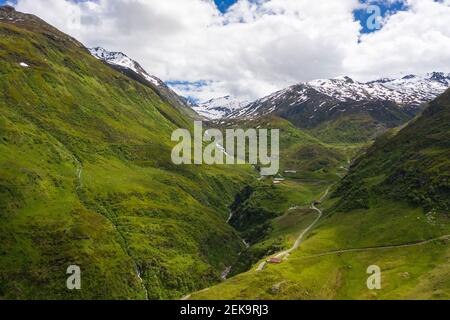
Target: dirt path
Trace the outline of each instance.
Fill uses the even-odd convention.
[[[279,259],[283,259],[290,255],[292,252],[298,249],[303,241],[306,234],[311,231],[311,230],[319,221],[322,217],[323,216],[323,212],[315,206],[316,201],[314,201],[311,205],[311,209],[317,212],[318,214],[317,218],[315,219],[313,223],[304,230],[303,231],[299,236],[292,247],[288,250],[279,253],[272,257]],[[262,271],[266,265],[268,261],[265,261],[258,265],[256,271]],[[324,200],[328,194],[330,190],[330,188],[328,188],[325,193],[320,199],[320,202]]]
[[[422,246],[431,243],[435,241],[444,240],[450,240],[450,235],[445,235],[443,236],[423,241],[412,242],[403,244],[361,248],[355,248],[336,250],[309,256],[301,257],[303,259],[310,258],[325,257],[323,256],[337,255],[345,253],[353,253],[393,249],[414,247],[418,246]],[[303,241],[304,236],[316,225],[323,215],[322,211],[315,206],[315,202],[311,206],[311,208],[319,213],[318,218],[306,229],[302,233],[297,240],[292,248],[286,251],[277,254],[273,257],[280,259],[282,259],[290,255],[294,251],[298,249]],[[257,268],[256,271],[262,271],[267,264],[267,261],[263,261]],[[321,198],[319,202],[323,201],[328,194],[330,189],[329,188]]]
[[[443,236],[423,241],[403,244],[398,245],[394,245],[374,247],[360,248],[348,249],[336,250],[323,253],[319,254],[302,257],[300,258],[312,258],[328,256],[333,255],[337,255],[345,253],[353,253],[373,251],[382,250],[396,249],[401,248],[406,248],[426,245],[435,241],[444,240],[450,240],[450,235],[445,235]]]

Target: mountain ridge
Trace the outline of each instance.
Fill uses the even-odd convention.
[[[177,94],[163,81],[159,78],[149,73],[136,61],[132,59],[122,52],[112,52],[100,47],[96,47],[94,48],[88,48],[89,52],[96,58],[106,63],[113,68],[137,81],[154,89],[159,95],[177,108],[177,109],[190,118],[196,120],[200,118],[198,114],[192,109],[190,104],[187,99]]]
[[[280,91],[262,102],[254,115],[221,122],[224,128],[263,128],[280,130],[281,170],[277,176],[257,179],[256,166],[175,166],[169,157],[175,143],[170,138],[175,129],[191,129],[193,116],[189,111],[190,106],[160,81],[123,53],[96,48],[97,60],[82,44],[35,17],[17,12],[11,7],[0,7],[0,238],[0,299],[177,299],[188,293],[217,284],[192,296],[219,299],[341,299],[450,298],[450,248],[447,236],[450,232],[450,144],[450,89],[430,103],[429,98],[448,83],[447,74],[435,72],[423,78],[413,75],[361,84],[348,77],[320,80],[294,86],[291,91]],[[259,260],[292,247],[299,234],[305,235],[301,250],[293,250],[286,261],[267,265],[262,271],[248,270]],[[383,269],[383,291],[367,291],[367,268],[376,264]],[[66,290],[68,265],[79,265],[82,271],[82,290]],[[220,105],[223,100],[237,113],[245,109],[230,96],[208,101],[212,114],[227,114]],[[366,150],[367,140],[378,136],[376,142]],[[383,100],[392,94],[397,100]],[[362,149],[365,153],[351,161]],[[393,127],[409,122],[400,129]],[[413,91],[418,95],[407,97]]]
[[[98,59],[106,62],[110,64],[121,66],[129,69],[142,76],[151,83],[156,86],[164,85],[164,82],[158,78],[149,74],[138,62],[130,58],[125,54],[121,52],[113,51],[108,51],[101,47],[96,47],[94,48],[90,48],[88,49],[91,54]]]
[[[249,104],[245,109],[231,114],[231,118],[250,118],[257,115],[266,115],[276,112],[280,104],[284,103],[288,100],[289,105],[293,107],[300,105],[306,102],[314,96],[318,96],[322,95],[323,105],[319,104],[318,108],[328,103],[338,104],[347,102],[378,101],[389,101],[397,103],[401,108],[411,109],[415,112],[419,111],[421,105],[432,100],[445,91],[450,85],[450,74],[434,72],[420,76],[413,75],[398,79],[388,79],[365,82],[358,82],[346,76],[330,79],[320,79],[297,84],[257,100]],[[438,79],[437,75],[442,75]]]
[[[356,207],[365,207],[370,204],[370,197],[388,196],[394,199],[406,201],[415,206],[420,206],[428,210],[450,210],[450,162],[450,126],[450,88],[446,92],[431,102],[421,115],[399,131],[389,132],[375,141],[366,154],[355,160],[348,175],[341,182],[335,194],[342,198],[340,206],[346,209]]]
[[[259,255],[251,263],[251,269],[210,288],[191,294],[189,298],[193,300],[217,299],[279,300],[356,299],[378,300],[411,299],[449,300],[450,295],[450,237],[450,201],[450,88],[445,93],[429,103],[423,113],[402,128],[389,131],[379,137],[371,147],[350,164],[349,172],[342,180],[313,200],[311,207],[319,210],[324,214],[312,231],[308,231],[307,225],[301,225],[287,233],[292,239],[287,245],[265,252],[264,259]],[[272,227],[244,254],[247,258],[256,253],[268,243],[279,243],[280,234],[272,230],[279,230],[281,221],[288,219],[291,226],[296,209],[298,214],[307,215],[306,208],[292,207],[280,218],[267,215],[258,222]],[[367,290],[368,266],[377,266],[382,272],[382,288],[378,290]],[[299,248],[280,261],[273,259],[293,246],[295,239],[303,232],[308,232]],[[245,202],[241,209],[244,213],[248,206]],[[332,190],[327,198],[328,190]]]
[[[217,98],[210,99],[210,100],[193,105],[193,109],[200,114],[206,118],[212,120],[218,120],[222,119],[227,118],[234,112],[238,111],[247,106],[251,102],[240,100],[230,95],[225,96]]]
[[[348,77],[340,77],[332,79],[316,80],[305,83],[301,83],[279,91],[249,104],[249,105],[230,114],[229,120],[239,119],[247,121],[271,115],[280,117],[291,122],[298,128],[308,130],[315,136],[326,142],[355,143],[364,143],[372,140],[387,130],[407,123],[423,110],[427,103],[446,90],[450,83],[450,75],[436,72],[418,76],[409,75],[400,79],[387,79],[364,83],[358,82]]]
[[[235,259],[244,246],[236,232],[226,222],[228,205],[253,173],[249,167],[177,166],[171,162],[172,133],[179,128],[191,129],[192,121],[153,88],[93,57],[84,46],[36,17],[1,8],[0,16],[9,18],[0,20],[0,167],[0,299],[170,299],[219,281],[222,270]],[[78,264],[82,271],[83,290],[67,291],[67,267]]]

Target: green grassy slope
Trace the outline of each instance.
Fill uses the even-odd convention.
[[[243,122],[238,120],[233,120],[226,124],[227,128],[255,128],[280,129],[280,174],[295,178],[313,180],[339,180],[336,174],[340,172],[339,167],[347,165],[348,159],[352,158],[355,154],[363,145],[362,143],[346,142],[341,142],[325,143],[306,130],[298,129],[290,122],[276,116],[269,116]],[[284,171],[292,171],[287,173]]]
[[[361,113],[357,114],[345,115],[332,120],[321,123],[316,127],[309,130],[310,133],[322,140],[331,143],[365,143],[374,139],[388,129],[383,125],[373,120],[369,114]],[[403,122],[407,122],[410,119],[406,118]]]
[[[362,156],[355,163],[346,177],[338,185],[335,192],[322,205],[325,216],[314,230],[310,232],[301,247],[290,255],[288,260],[278,265],[268,265],[262,272],[255,271],[257,264],[250,270],[208,290],[192,295],[192,299],[450,299],[450,216],[448,208],[448,175],[450,90],[430,104],[429,108],[418,118],[402,130],[390,132],[382,137]],[[378,265],[382,272],[382,290],[369,290],[366,284],[368,266]]]
[[[104,299],[108,298],[143,299],[177,298],[187,292],[207,286],[219,279],[221,270],[235,258],[243,246],[236,232],[225,223],[228,213],[227,207],[251,173],[246,167],[175,167],[170,160],[171,144],[170,137],[174,129],[191,125],[181,113],[165,102],[152,90],[110,68],[94,58],[76,41],[60,33],[35,17],[26,16],[27,20],[15,23],[0,23],[0,298],[12,299],[23,298]],[[66,290],[66,269],[71,264],[80,265],[82,272],[82,291]],[[28,68],[19,66],[21,62],[28,64]]]
[[[233,213],[229,222],[240,234],[249,247],[242,251],[237,261],[232,265],[231,276],[246,271],[256,262],[262,258],[292,246],[299,234],[315,217],[315,213],[307,209],[312,201],[318,198],[331,182],[327,181],[304,181],[288,179],[275,186],[271,180],[266,180],[256,183],[244,189],[231,207]]]
[[[278,265],[267,265],[263,271],[255,271],[257,264],[249,271],[236,276],[208,290],[191,295],[193,299],[366,299],[450,299],[450,267],[448,263],[450,256],[450,237],[428,241],[446,235],[450,235],[450,218],[444,215],[428,216],[424,210],[393,202],[386,202],[376,207],[348,212],[329,213],[309,235],[300,248],[292,253],[286,261]],[[368,277],[367,268],[372,265],[380,266],[382,273],[382,289],[372,291],[367,288],[366,281]]]
[[[368,150],[367,154],[356,161],[350,173],[341,184],[335,195],[342,197],[342,206],[348,208],[368,207],[371,203],[371,199],[376,199],[382,196],[397,200],[407,201],[413,206],[419,206],[431,210],[450,211],[450,91],[447,92],[432,102],[420,117],[398,132],[390,132],[381,138]]]
[[[332,185],[346,174],[349,161],[363,145],[359,143],[325,143],[306,132],[296,127],[288,121],[275,116],[269,116],[243,122],[238,120],[226,123],[226,128],[264,128],[280,130],[280,171],[275,180],[271,178],[254,183],[248,186],[239,194],[231,208],[233,215],[229,222],[240,234],[250,246],[241,253],[237,262],[232,265],[230,276],[249,270],[255,262],[268,255],[290,248],[307,223],[313,221],[317,215],[314,211],[299,209],[287,212],[290,208],[297,207],[306,208]],[[291,225],[285,225],[288,221]]]

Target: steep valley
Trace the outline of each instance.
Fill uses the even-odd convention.
[[[227,96],[193,107],[158,78],[147,73],[140,64],[119,52],[109,52],[101,48],[90,49],[35,16],[16,12],[12,7],[0,7],[0,299],[134,300],[189,299],[285,299],[289,300],[330,299],[450,299],[450,130],[450,90],[440,95],[450,83],[450,76],[441,73],[360,83],[346,77],[299,84],[248,104]],[[193,122],[199,119],[205,120],[205,129],[280,129],[280,171],[274,176],[260,176],[260,165],[175,165],[171,159],[173,132],[181,127],[193,132]],[[67,290],[67,267],[73,265],[81,267],[82,290]],[[367,268],[374,265],[382,269],[382,290],[367,289]]]
[[[225,223],[228,215],[228,207],[235,195],[254,174],[248,167],[177,167],[169,160],[173,144],[170,140],[171,133],[178,127],[190,128],[192,121],[163,99],[152,89],[118,72],[94,58],[81,44],[51,27],[38,18],[2,9],[1,13],[12,20],[0,22],[0,103],[1,107],[0,144],[0,297],[8,299],[159,299],[175,298],[218,281],[221,271],[235,259],[243,244],[235,231]],[[82,268],[83,290],[70,292],[66,287],[66,269],[71,265],[78,265]]]
[[[450,221],[448,200],[450,193],[448,181],[449,137],[448,119],[450,107],[450,90],[429,105],[422,115],[402,129],[391,132],[379,138],[373,146],[353,163],[348,174],[333,187],[331,194],[320,203],[324,214],[317,227],[309,232],[300,248],[294,251],[281,264],[269,264],[264,269],[256,268],[261,263],[254,263],[250,270],[212,288],[192,295],[191,299],[302,299],[448,299],[450,295]],[[382,272],[382,290],[368,290],[366,285],[367,269],[371,266],[378,266]],[[286,233],[297,235],[305,229],[305,224]],[[269,235],[262,243],[276,240],[279,234]],[[276,252],[265,252],[273,257]],[[281,246],[278,252],[289,246]],[[276,219],[270,223],[277,225]]]

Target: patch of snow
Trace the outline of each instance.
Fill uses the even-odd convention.
[[[250,103],[247,101],[241,101],[231,96],[227,96],[223,97],[217,98],[198,104],[197,106],[193,106],[193,109],[199,114],[205,117],[205,118],[213,120],[218,119],[227,118],[228,115],[235,112],[238,112],[248,105]]]
[[[131,70],[145,78],[148,81],[155,86],[163,85],[163,82],[158,78],[149,74],[135,61],[130,58],[122,52],[111,52],[104,49],[105,48],[97,47],[88,49],[91,54],[98,59],[106,62],[109,64],[120,66]]]
[[[434,99],[450,87],[450,74],[439,72],[434,72],[421,75],[409,75],[399,79],[384,78],[374,81],[364,83],[356,81],[348,77],[344,76],[331,79],[320,79],[298,84],[283,90],[278,91],[254,102],[242,109],[229,115],[228,118],[240,118],[251,119],[256,117],[270,114],[276,112],[278,106],[282,105],[297,106],[307,102],[311,99],[320,94],[320,105],[314,109],[316,113],[329,102],[334,103],[329,111],[333,111],[338,105],[341,102],[384,101],[389,101],[394,102],[400,107],[417,107]],[[341,113],[347,110],[340,110]]]

